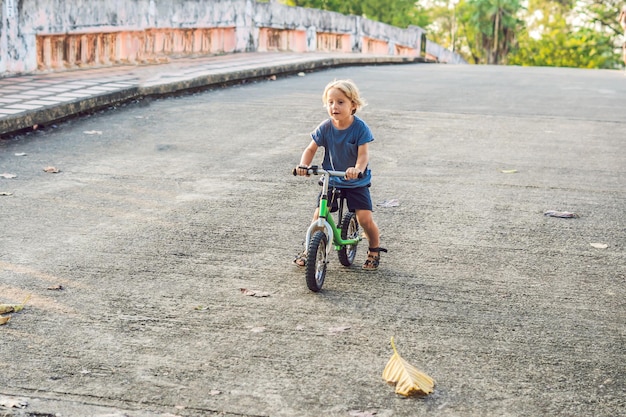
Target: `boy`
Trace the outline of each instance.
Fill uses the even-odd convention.
[[[372,204],[369,188],[371,180],[371,172],[368,167],[369,159],[368,143],[374,140],[372,133],[364,121],[355,115],[356,111],[365,105],[357,87],[351,80],[336,80],[326,86],[322,99],[330,118],[321,123],[311,135],[312,140],[303,153],[296,171],[298,175],[307,175],[307,171],[319,147],[325,147],[325,152],[322,167],[327,170],[346,171],[346,178],[331,177],[329,186],[341,189],[346,198],[349,210],[355,212],[358,222],[364,231],[369,243],[367,259],[362,268],[366,270],[376,270],[380,263],[380,252],[388,252],[379,246],[379,230],[372,217]],[[306,253],[302,253],[293,262],[299,266],[305,266]],[[313,220],[317,219],[319,212],[317,208]],[[363,178],[358,178],[361,173]]]

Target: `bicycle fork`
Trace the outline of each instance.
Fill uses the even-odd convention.
[[[318,219],[311,223],[307,231],[305,241],[305,248],[308,250],[311,239],[314,232],[315,231],[319,230],[324,232],[327,238],[326,257],[330,256],[331,249],[334,244],[334,235],[333,228],[325,218],[319,217]]]

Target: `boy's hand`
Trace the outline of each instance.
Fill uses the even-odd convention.
[[[308,173],[308,171],[309,167],[302,165],[300,165],[295,168],[295,171],[298,176],[310,176]]]
[[[361,173],[361,171],[360,171],[354,167],[347,168],[345,178],[349,180],[353,179],[357,179]]]

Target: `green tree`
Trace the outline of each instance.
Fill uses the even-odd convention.
[[[625,0],[581,0],[577,3],[581,6],[577,11],[583,15],[589,23],[600,31],[605,31],[611,34],[612,38],[614,36],[622,35],[623,31],[618,22],[618,17],[622,6],[626,4]]]
[[[593,2],[586,4],[579,2],[575,5],[572,1],[554,0],[531,0],[529,4],[525,29],[520,32],[518,46],[510,53],[509,64],[529,66],[549,66],[591,68],[615,68],[620,65],[619,52],[615,44],[618,34],[617,14],[614,8],[610,14],[606,5]]]
[[[424,27],[429,23],[427,12],[414,0],[285,0],[284,3],[289,5],[296,6],[313,8],[366,17],[366,18],[399,27],[405,27],[412,25]]]
[[[453,51],[458,51],[460,43],[458,27],[457,8],[459,0],[435,0],[431,2],[431,6],[428,10],[430,24],[424,28],[428,31],[429,39],[442,46]]]
[[[616,68],[621,66],[622,30],[617,20],[621,6],[626,0],[428,0],[428,10],[421,6],[426,0],[279,0],[284,4],[321,9],[362,16],[398,27],[416,25],[426,29],[430,40],[460,54],[469,62],[480,64],[505,64],[543,66],[560,66],[594,68]]]
[[[521,7],[520,0],[467,0],[459,3],[459,18],[460,28],[465,38],[474,63],[481,64],[506,64],[509,52],[515,45],[517,32],[523,28],[523,23],[518,16]]]

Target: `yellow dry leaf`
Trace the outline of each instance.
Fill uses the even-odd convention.
[[[21,304],[0,304],[0,314],[2,314],[16,312],[23,310],[24,306],[30,298],[29,294]]]
[[[0,314],[4,314],[13,312],[15,307],[14,305],[4,304],[0,304]]]
[[[10,319],[10,316],[0,316],[0,325],[6,324]]]
[[[426,395],[432,393],[434,388],[435,383],[433,379],[416,368],[404,360],[398,353],[395,346],[393,336],[391,342],[394,353],[383,371],[382,377],[387,382],[396,386],[395,392],[401,395],[408,396],[412,394],[422,394]]]

